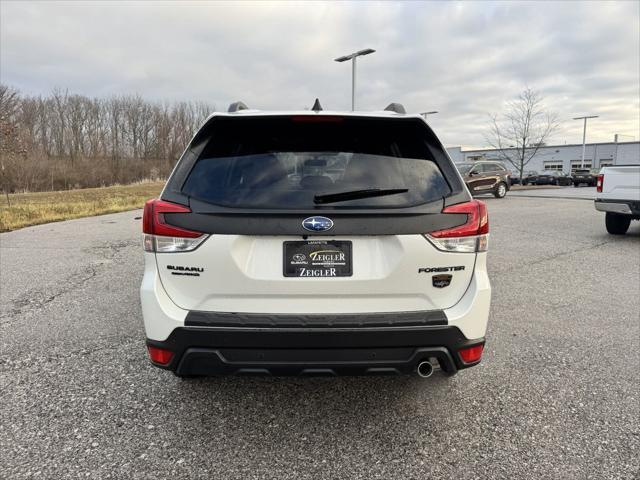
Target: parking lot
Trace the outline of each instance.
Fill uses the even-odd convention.
[[[458,478],[530,478],[534,479],[637,478],[640,467],[640,222],[634,222],[626,237],[608,236],[603,217],[588,200],[520,197],[511,194],[502,200],[487,198],[491,225],[489,267],[494,291],[486,355],[481,365],[450,377],[286,378],[228,378],[181,380],[147,362],[138,296],[142,272],[139,212],[130,212],[29,228],[0,236],[2,281],[0,322],[2,415],[0,447],[3,478],[295,478]]]
[[[517,187],[509,193],[512,196],[524,197],[545,198],[576,199],[591,200],[595,199],[596,193],[596,188],[592,187],[582,186],[577,188],[572,186],[566,187],[548,187]]]

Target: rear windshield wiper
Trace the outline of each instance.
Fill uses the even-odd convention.
[[[409,192],[407,188],[385,189],[373,188],[369,189],[357,190],[331,194],[317,195],[314,196],[314,204],[324,204],[359,199],[384,196]]]

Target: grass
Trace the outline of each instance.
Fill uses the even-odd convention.
[[[157,197],[162,189],[163,183],[159,182],[150,182],[130,185],[52,192],[41,192],[9,194],[9,205],[5,194],[0,197],[0,232],[10,231],[34,225],[71,219],[119,212],[141,208],[147,199]]]

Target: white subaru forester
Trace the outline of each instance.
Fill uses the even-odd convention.
[[[238,101],[225,113],[212,114],[193,138],[170,177],[159,199],[146,202],[143,219],[145,270],[140,296],[151,363],[183,377],[234,374],[277,375],[331,375],[412,373],[429,376],[436,367],[448,375],[480,363],[492,294],[485,264],[489,229],[485,204],[472,198],[438,138],[419,115],[407,115],[397,103],[378,113],[309,111],[265,112],[250,110]]]

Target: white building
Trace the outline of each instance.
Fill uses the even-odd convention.
[[[584,168],[599,168],[605,166],[617,164],[640,164],[640,142],[634,141],[632,142],[620,142],[598,143],[586,144]],[[551,145],[542,147],[524,168],[525,171],[559,170],[568,173],[577,168],[581,168],[582,144],[573,144],[569,145]],[[462,150],[462,147],[452,147],[446,149],[455,163],[470,162],[481,160],[501,160],[497,150],[489,149]],[[512,166],[507,162],[502,161],[508,167]]]

